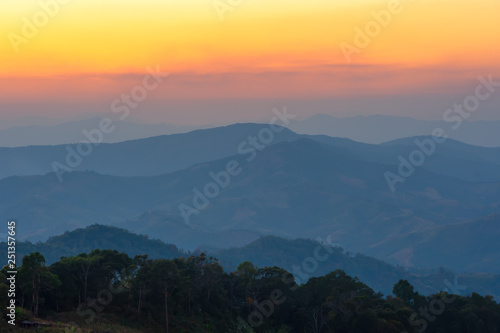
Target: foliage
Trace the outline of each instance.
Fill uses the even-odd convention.
[[[89,253],[65,257],[46,268],[44,258],[39,252],[24,256],[19,272],[18,291],[23,308],[35,314],[39,307],[39,316],[48,320],[55,320],[82,328],[82,332],[116,330],[127,332],[145,331],[152,332],[231,332],[285,333],[302,332],[319,333],[323,332],[350,333],[365,332],[398,333],[404,331],[411,333],[425,329],[428,333],[467,332],[495,332],[500,330],[500,306],[490,297],[473,293],[468,298],[442,292],[426,297],[414,292],[413,285],[402,279],[393,286],[395,297],[389,296],[385,298],[355,277],[350,276],[340,269],[321,276],[311,278],[304,284],[298,285],[290,272],[276,266],[259,268],[250,262],[244,262],[231,272],[224,272],[217,259],[203,253],[193,256],[170,259],[151,259],[146,255],[130,256],[113,250],[94,250]],[[6,285],[6,276],[1,274],[1,285]],[[5,308],[7,300],[1,297],[1,306]]]

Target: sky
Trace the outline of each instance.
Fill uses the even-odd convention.
[[[261,120],[272,116],[271,108],[285,106],[301,117],[322,113],[340,117],[376,114],[400,115],[423,119],[440,119],[447,108],[474,92],[478,77],[492,75],[500,80],[500,0],[352,0],[346,1],[324,0],[297,1],[273,0],[106,0],[3,0],[0,6],[0,122],[23,117],[71,118],[84,115],[112,113],[112,103],[142,85],[150,69],[159,69],[163,76],[159,84],[133,107],[133,116],[144,121],[180,124],[201,124]],[[500,92],[483,104],[474,119],[500,119]]]

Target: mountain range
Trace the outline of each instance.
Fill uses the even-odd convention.
[[[18,220],[18,238],[33,241],[44,240],[51,236],[97,223],[121,227],[175,244],[188,250],[203,246],[214,249],[247,244],[266,234],[290,238],[326,239],[344,248],[408,267],[445,267],[464,272],[500,273],[500,252],[497,245],[500,201],[500,176],[498,148],[477,147],[450,140],[436,146],[436,150],[395,192],[391,191],[384,176],[387,171],[397,172],[400,155],[408,157],[416,148],[415,140],[433,140],[428,137],[404,139],[379,145],[371,145],[333,137],[300,135],[285,129],[275,134],[273,141],[252,150],[249,137],[257,137],[268,125],[238,124],[225,127],[96,146],[94,152],[85,158],[80,171],[65,174],[63,183],[52,173],[28,176],[16,170],[15,164],[27,165],[30,160],[33,171],[64,153],[65,146],[6,148],[0,150],[3,177],[0,181],[0,215]],[[237,165],[240,172],[220,178],[228,169],[228,165]]]
[[[71,165],[71,170],[78,171],[91,170],[103,174],[119,176],[153,176],[181,170],[194,165],[238,154],[239,146],[247,141],[249,137],[254,137],[263,129],[267,129],[270,125],[254,124],[237,124],[229,126],[198,130],[185,133],[159,136],[110,144],[104,143],[92,146],[90,156],[80,156],[77,144],[46,146],[34,146],[11,148],[0,148],[0,158],[3,162],[0,168],[0,179],[11,176],[42,175],[54,171],[54,164],[68,166],[68,158],[74,163],[76,153],[82,161],[75,166]],[[436,145],[435,151],[420,168],[442,175],[450,176],[469,181],[500,181],[500,148],[490,148],[469,145],[449,139],[443,143]],[[399,156],[408,157],[412,151],[420,148],[415,144],[415,140],[425,141],[426,137],[405,138],[376,145],[357,142],[352,140],[320,135],[300,135],[287,129],[275,133],[272,141],[268,145],[305,139],[311,140],[348,151],[350,155],[365,161],[389,165],[399,164]],[[244,148],[250,148],[248,143]]]
[[[421,120],[408,117],[403,117],[380,115],[347,117],[345,118],[338,118],[323,114],[319,114],[300,121],[292,122],[288,127],[297,133],[315,135],[326,135],[336,137],[342,137],[361,142],[377,144],[402,138],[416,136],[429,136],[435,128],[439,128],[444,129],[449,138],[473,145],[489,147],[500,147],[500,121],[469,121],[457,119],[453,119],[453,121],[435,120]]]
[[[359,142],[374,144],[378,144],[403,138],[417,136],[429,136],[435,128],[442,128],[449,138],[472,145],[488,147],[500,147],[500,135],[498,131],[500,127],[500,121],[476,121],[468,120],[447,122],[443,120],[423,120],[405,117],[383,115],[359,116],[340,118],[324,114],[318,114],[301,120],[293,120],[287,125],[289,129],[299,134],[314,135],[325,135],[342,138],[346,138]],[[115,115],[96,114],[90,118],[79,117],[65,120],[35,117],[0,122],[0,147],[19,147],[37,145],[59,145],[77,143],[87,139],[83,132],[99,128],[99,123],[105,118],[111,119],[114,127],[113,131],[103,136],[103,143],[114,143],[145,138],[162,135],[184,133],[198,129],[222,126],[213,124],[202,126],[182,126],[163,123],[147,123],[134,119],[119,120]]]
[[[79,229],[49,238],[46,242],[34,244],[29,242],[21,242],[17,244],[18,261],[31,252],[39,252],[46,258],[48,266],[64,257],[75,256],[81,253],[88,253],[95,249],[113,249],[127,254],[132,257],[147,254],[150,259],[170,259],[198,254],[202,251],[217,258],[226,271],[236,271],[239,264],[249,261],[260,267],[280,267],[294,274],[298,282],[305,283],[309,277],[321,276],[341,268],[348,274],[359,278],[375,290],[387,295],[391,295],[393,285],[400,279],[407,279],[422,294],[434,294],[449,287],[449,283],[467,286],[465,290],[460,289],[454,292],[466,294],[471,290],[496,297],[500,297],[500,276],[491,274],[456,274],[446,269],[430,270],[415,270],[409,271],[401,267],[397,267],[371,257],[347,252],[341,248],[307,239],[297,239],[293,240],[270,236],[261,237],[244,246],[220,250],[200,248],[192,252],[182,251],[172,244],[167,244],[159,240],[150,238],[144,235],[138,235],[119,228],[99,225],[92,225],[83,229]],[[317,262],[316,268],[307,272],[303,269],[304,262],[314,257],[314,253],[320,253],[324,260]],[[6,243],[0,243],[2,249],[7,249]],[[316,251],[321,248],[321,252]]]

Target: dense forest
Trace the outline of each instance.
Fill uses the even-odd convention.
[[[434,293],[446,287],[445,281],[453,282],[457,278],[459,284],[468,287],[462,293],[474,291],[480,294],[494,296],[497,302],[500,298],[500,275],[479,273],[464,273],[453,271],[447,268],[408,268],[395,266],[378,259],[342,249],[334,244],[307,239],[288,239],[272,236],[264,236],[246,245],[235,248],[219,249],[208,246],[203,246],[192,252],[184,251],[176,246],[119,228],[101,225],[92,225],[85,228],[66,232],[60,235],[51,237],[46,242],[16,242],[16,255],[19,260],[30,253],[39,252],[45,257],[47,266],[57,262],[63,256],[76,256],[81,252],[89,253],[94,249],[112,249],[125,253],[132,258],[138,255],[148,254],[148,259],[171,259],[196,255],[201,253],[218,258],[218,262],[226,272],[235,271],[242,262],[249,261],[258,267],[277,266],[289,271],[300,280],[299,284],[305,283],[309,277],[319,277],[341,268],[349,276],[355,276],[377,292],[381,292],[385,295],[391,294],[394,283],[401,279],[408,280],[419,293],[426,295]],[[320,260],[313,271],[305,272],[303,266],[314,254],[318,246],[328,250],[328,256]],[[8,243],[0,242],[0,256],[7,256]],[[296,267],[302,267],[298,271]]]
[[[409,332],[465,332],[500,332],[500,307],[491,296],[482,296],[472,292],[468,298],[444,292],[428,296],[420,295],[407,280],[400,280],[394,286],[391,296],[385,297],[370,288],[356,277],[351,277],[339,269],[320,277],[315,277],[302,284],[297,284],[292,274],[279,267],[257,267],[250,262],[243,262],[233,272],[225,272],[217,259],[204,254],[168,259],[149,259],[147,255],[130,256],[115,250],[94,250],[89,253],[65,257],[47,266],[44,256],[37,251],[24,257],[16,275],[17,324],[26,319],[38,318],[52,324],[52,328],[44,328],[45,332],[238,332],[315,332]],[[11,275],[5,266],[0,275],[0,300],[4,317],[8,319],[7,298]],[[1,332],[15,331],[5,320],[0,327]]]

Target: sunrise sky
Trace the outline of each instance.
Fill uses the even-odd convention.
[[[374,20],[373,12],[388,11],[393,1],[369,0],[311,0],[306,2],[278,0],[213,1],[209,0],[84,0],[65,0],[55,9],[48,5],[56,0],[2,0],[0,7],[0,119],[28,116],[64,117],[107,112],[111,101],[141,83],[148,67],[158,67],[171,75],[138,107],[135,117],[149,121],[162,121],[174,123],[202,123],[264,119],[273,105],[292,105],[303,117],[318,112],[342,116],[378,113],[411,116],[417,118],[440,118],[444,108],[473,91],[478,76],[492,74],[500,79],[500,0],[401,0],[396,14],[391,14],[390,21],[370,38],[369,46],[359,48],[348,63],[340,47],[343,42],[355,46],[356,26],[361,29]],[[489,102],[478,119],[500,119],[497,98]],[[221,16],[214,6],[217,2],[221,6],[237,3]],[[41,5],[45,2],[53,15],[45,23]],[[24,26],[39,19],[36,33]]]

